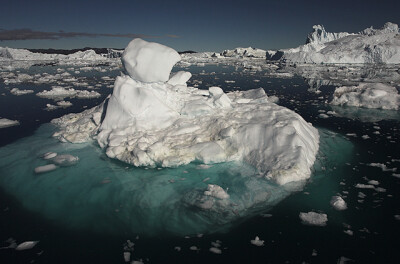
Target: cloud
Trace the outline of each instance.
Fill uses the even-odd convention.
[[[154,36],[142,34],[119,34],[97,33],[75,32],[65,32],[61,30],[57,32],[53,32],[35,31],[31,29],[26,28],[24,29],[16,29],[10,30],[0,29],[0,41],[13,40],[55,40],[64,38],[85,37],[111,37],[134,38],[159,38],[159,36]],[[176,38],[179,36],[173,35],[165,35],[167,37],[172,38]]]

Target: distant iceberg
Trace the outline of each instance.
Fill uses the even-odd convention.
[[[27,60],[31,61],[32,60],[67,60],[65,61],[72,60],[106,60],[106,58],[101,55],[97,54],[94,50],[79,51],[68,55],[60,54],[49,54],[37,53],[24,49],[19,49],[4,47],[0,47],[0,61],[10,61]]]
[[[368,28],[358,33],[349,33],[345,32],[337,33],[328,33],[323,26],[319,25],[313,26],[313,32],[309,34],[305,45],[300,46],[296,48],[280,50],[275,54],[271,54],[266,59],[285,61],[291,63],[314,63],[318,64],[325,63],[382,63],[393,64],[400,63],[400,37],[398,24],[387,22],[382,29],[378,29]]]

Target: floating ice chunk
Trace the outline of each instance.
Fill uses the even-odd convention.
[[[196,246],[192,246],[191,245],[190,250],[196,251],[199,251],[199,248]]]
[[[77,94],[76,92],[76,98],[80,99],[84,99],[97,98],[101,96],[101,94],[95,91],[80,90],[76,90]]]
[[[123,254],[124,260],[125,262],[129,262],[131,258],[131,252],[124,252]]]
[[[36,94],[37,96],[45,98],[60,98],[71,97],[75,96],[77,92],[75,89],[71,88],[68,89],[63,87],[58,86],[54,86],[53,85],[52,90],[45,90]]]
[[[205,195],[214,197],[220,199],[227,199],[229,198],[229,194],[225,193],[227,192],[219,186],[218,185],[208,184],[207,191],[204,192]]]
[[[189,72],[183,71],[179,71],[171,76],[167,83],[173,85],[173,86],[178,85],[186,85],[186,83],[192,76],[193,75]]]
[[[13,88],[10,92],[14,95],[18,95],[16,96],[28,94],[35,92],[32,90],[21,90],[17,88]]]
[[[400,106],[400,96],[396,88],[382,83],[361,83],[357,86],[344,86],[340,87],[335,90],[331,104],[336,105],[356,106],[357,107],[374,108],[387,109],[398,110]]]
[[[333,196],[330,202],[331,205],[337,210],[343,210],[347,209],[347,205],[345,201],[344,201],[342,197],[338,196]]]
[[[149,42],[136,38],[129,43],[122,55],[122,62],[125,69],[131,77],[135,80],[143,82],[164,82],[168,81],[172,67],[181,59],[180,55],[173,49],[157,43]]]
[[[375,187],[375,186],[370,184],[366,185],[367,184],[361,184],[359,183],[355,185],[356,188],[363,189],[374,189]]]
[[[343,232],[348,235],[351,236],[353,236],[353,231],[348,229],[349,230],[344,230]]]
[[[53,152],[48,152],[44,154],[43,155],[43,159],[47,160],[50,159],[51,159],[57,156],[57,153]]]
[[[177,246],[175,246],[174,249],[179,252],[181,251],[181,247]]]
[[[221,254],[222,253],[221,249],[220,249],[216,247],[212,247],[208,250],[211,252],[217,254]]]
[[[39,244],[39,241],[28,241],[24,242],[18,245],[15,249],[15,250],[19,251],[32,249],[38,242]]]
[[[78,162],[79,158],[75,156],[68,154],[64,154],[62,155],[58,155],[52,159],[53,160],[51,161],[60,166],[68,166],[76,164]]]
[[[376,185],[374,186],[379,185],[379,181],[374,180],[371,180],[367,183],[369,184],[374,185]]]
[[[15,120],[12,120],[4,118],[0,118],[0,128],[4,128],[18,125],[20,124],[19,121]]]
[[[69,101],[58,101],[57,104],[58,106],[66,108],[67,107],[73,106],[71,105],[73,104]]]
[[[319,117],[325,119],[329,118],[330,117],[326,114],[322,113],[318,115]]]
[[[400,215],[394,215],[394,218],[399,221],[400,221]]]
[[[326,214],[313,212],[303,213],[305,212],[300,212],[299,216],[302,221],[303,224],[317,226],[325,226],[328,219]]]
[[[392,169],[386,168],[388,167],[384,164],[380,163],[372,163],[368,164],[368,166],[377,167],[382,169],[382,171],[390,171],[394,172],[398,169],[396,168],[390,168]]]
[[[43,173],[52,171],[58,168],[55,164],[50,164],[46,165],[37,167],[34,169],[35,173],[40,174],[38,173]]]
[[[254,240],[250,240],[251,244],[255,245],[256,246],[264,246],[264,240],[260,240],[258,236],[256,236]]]

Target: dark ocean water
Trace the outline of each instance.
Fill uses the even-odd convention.
[[[12,238],[19,243],[30,240],[40,241],[32,250],[16,251],[12,249],[0,249],[0,263],[124,263],[124,245],[129,239],[135,244],[131,259],[151,263],[333,263],[347,259],[352,263],[398,263],[400,259],[399,247],[400,231],[400,222],[395,216],[400,214],[400,180],[397,176],[400,171],[400,120],[398,112],[348,108],[333,109],[325,102],[331,99],[335,86],[321,86],[318,93],[310,91],[307,82],[302,77],[280,78],[272,77],[264,71],[254,72],[238,67],[218,65],[209,65],[205,67],[191,66],[188,70],[194,75],[188,85],[197,85],[201,90],[216,85],[227,91],[252,89],[263,87],[267,94],[279,97],[279,104],[295,111],[321,131],[320,153],[311,178],[304,189],[293,193],[274,206],[243,217],[217,231],[212,230],[184,235],[159,231],[151,233],[137,228],[132,229],[115,220],[115,215],[122,212],[114,211],[108,215],[103,211],[110,203],[90,205],[90,201],[81,201],[85,195],[76,195],[71,198],[71,209],[58,201],[80,184],[81,192],[96,193],[95,187],[85,189],[86,178],[74,183],[72,179],[80,177],[93,177],[90,173],[71,176],[70,181],[54,182],[54,186],[43,178],[31,180],[31,175],[24,175],[23,168],[28,162],[21,153],[34,153],[42,142],[52,143],[51,135],[52,127],[46,124],[52,119],[73,112],[79,112],[99,104],[113,90],[107,86],[113,81],[104,81],[101,76],[117,77],[119,70],[103,72],[94,69],[76,73],[66,67],[36,66],[20,71],[31,75],[46,72],[54,75],[59,67],[91,85],[103,84],[95,89],[103,95],[96,99],[71,99],[73,107],[51,111],[42,110],[53,100],[38,97],[33,94],[14,96],[8,91],[12,88],[40,90],[49,89],[56,83],[33,84],[32,81],[6,85],[0,78],[0,116],[21,121],[21,126],[0,129],[0,172],[0,247],[8,247],[7,239]],[[310,211],[321,212],[328,214],[328,224],[324,227],[307,226],[301,223],[298,213]],[[330,204],[331,197],[340,194],[348,204],[348,210],[336,211]],[[105,161],[113,171],[125,171],[128,165],[112,161]],[[357,189],[356,184],[367,184],[371,179],[380,182],[375,189]],[[21,166],[21,172],[12,177],[3,174],[9,171],[9,164]],[[218,255],[210,252],[211,242],[220,241],[222,254]],[[249,242],[257,236],[266,242],[263,247],[256,247]],[[101,150],[94,147],[86,147],[87,157],[97,152],[97,156],[101,158]],[[324,119],[319,115],[333,110],[338,114]],[[369,165],[372,163],[384,164],[388,170]],[[85,219],[75,217],[81,208],[81,216],[90,215]],[[351,230],[353,235],[345,234],[345,230]],[[48,189],[54,188],[51,192],[39,191]],[[198,250],[190,250],[194,245]]]

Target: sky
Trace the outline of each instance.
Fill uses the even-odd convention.
[[[305,43],[306,37],[314,24],[322,24],[328,32],[358,32],[368,27],[381,28],[386,21],[400,24],[400,0],[362,0],[338,0],[334,1],[296,0],[261,1],[251,0],[241,1],[231,0],[227,1],[211,0],[186,1],[168,0],[116,0],[112,1],[72,0],[65,1],[47,0],[34,1],[30,0],[1,0],[0,13],[0,46],[18,48],[46,48],[67,49],[89,47],[101,47],[124,48],[132,38],[138,37],[167,45],[179,51],[189,50],[200,51],[220,51],[237,47],[253,47],[265,49],[276,49],[296,47]]]

